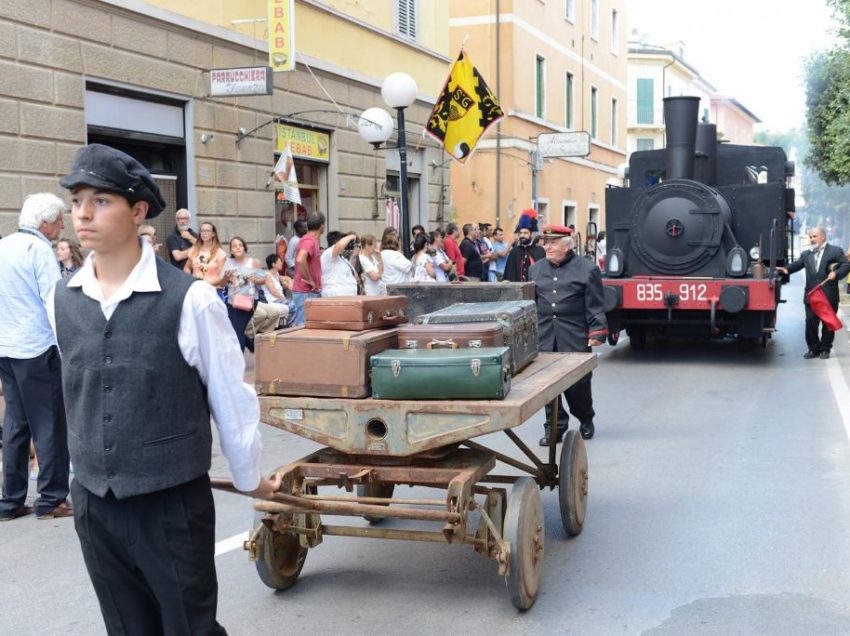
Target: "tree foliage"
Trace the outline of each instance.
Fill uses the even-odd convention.
[[[850,51],[846,48],[837,48],[826,52],[818,53],[809,59],[806,68],[808,138],[810,146],[806,163],[817,172],[827,184],[844,185],[850,183]]]

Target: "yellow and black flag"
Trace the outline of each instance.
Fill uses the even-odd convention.
[[[497,100],[466,53],[462,49],[458,58],[453,65],[426,127],[426,131],[440,142],[447,153],[459,162],[464,163],[471,155],[478,141],[488,128],[503,118],[504,114]]]

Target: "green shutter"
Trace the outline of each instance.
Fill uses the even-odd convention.
[[[654,79],[645,79],[638,78],[637,83],[637,124],[654,124],[654,107],[653,103],[654,93]]]

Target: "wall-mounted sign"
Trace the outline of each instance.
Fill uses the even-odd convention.
[[[274,72],[295,70],[294,15],[294,0],[268,0],[268,26],[269,48],[269,64]]]
[[[578,131],[574,132],[552,133],[540,134],[537,139],[539,152],[542,157],[583,157],[590,154],[590,134],[584,131]]]
[[[317,161],[329,162],[329,149],[330,143],[329,134],[285,124],[276,124],[276,140],[275,149],[277,153],[282,153],[289,142],[293,157]]]
[[[273,75],[270,67],[263,66],[259,67],[249,67],[226,69],[216,69],[210,70],[210,97],[225,96],[271,95],[273,91]]]

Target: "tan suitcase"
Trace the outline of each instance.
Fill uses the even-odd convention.
[[[305,327],[312,329],[337,329],[354,331],[395,326],[408,321],[407,315],[408,302],[406,297],[400,296],[338,296],[334,297],[307,299],[305,303]]]
[[[296,327],[260,335],[255,338],[255,386],[259,395],[286,395],[320,397],[364,398],[371,394],[370,377],[370,356],[397,347],[397,329],[378,329],[363,331],[321,330]]]

